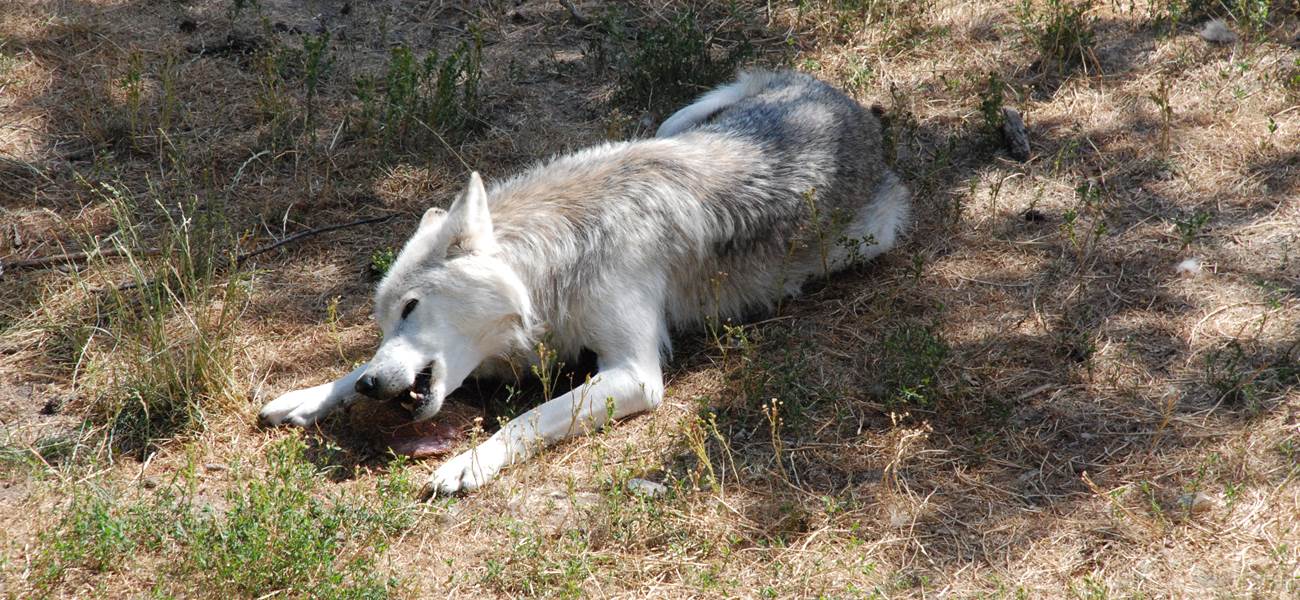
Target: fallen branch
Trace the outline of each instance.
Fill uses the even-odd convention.
[[[306,238],[338,230],[364,225],[385,222],[391,219],[396,215],[390,214],[384,216],[361,219],[347,223],[328,226],[309,230],[292,235],[284,239],[236,257],[236,266],[241,265],[247,260],[251,258],[283,246]]]
[[[156,249],[142,249],[129,251],[124,248],[115,247],[92,251],[75,252],[25,259],[9,261],[0,263],[0,276],[4,273],[6,269],[25,269],[40,268],[60,264],[64,264],[83,261],[93,257],[103,256],[108,257],[125,255],[129,253],[147,255],[156,255],[161,252]]]

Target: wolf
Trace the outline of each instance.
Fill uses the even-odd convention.
[[[881,124],[875,115],[837,89],[809,75],[788,71],[753,71],[707,93],[663,122],[654,138],[603,144],[550,159],[487,187],[476,171],[448,209],[429,208],[376,289],[373,314],[383,338],[373,358],[334,382],[287,393],[266,404],[259,416],[264,423],[307,426],[359,398],[398,399],[418,422],[437,415],[446,397],[469,377],[516,373],[550,354],[570,361],[586,348],[597,355],[597,373],[567,393],[543,403],[508,422],[482,443],[435,468],[425,493],[448,494],[480,488],[507,466],[529,459],[545,447],[602,426],[607,421],[655,409],[664,397],[663,363],[671,353],[670,331],[754,315],[797,293],[806,282],[876,256],[894,247],[904,232],[910,212],[910,192],[883,160]]]

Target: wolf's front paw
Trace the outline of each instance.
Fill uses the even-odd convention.
[[[290,424],[302,427],[308,426],[316,422],[328,414],[332,408],[327,396],[315,388],[308,388],[287,393],[267,404],[262,408],[259,414],[259,420],[263,425],[274,426],[285,424]]]
[[[490,440],[449,460],[438,468],[425,486],[425,495],[430,496],[450,495],[463,491],[472,491],[491,481],[506,464],[506,450],[499,444]]]

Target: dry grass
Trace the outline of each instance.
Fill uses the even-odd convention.
[[[663,409],[556,448],[474,495],[418,507],[414,526],[387,529],[376,594],[401,596],[848,597],[1293,597],[1300,592],[1300,435],[1300,261],[1300,55],[1295,2],[1086,3],[1091,38],[1067,37],[1063,56],[1048,56],[1052,2],[1030,2],[1030,15],[1001,3],[812,2],[691,3],[714,62],[743,54],[747,63],[789,65],[817,74],[886,109],[896,166],[916,192],[918,221],[909,243],[877,263],[834,279],[760,324],[680,337]],[[185,552],[185,536],[139,537],[117,568],[83,559],[50,578],[42,568],[61,539],[118,540],[68,529],[88,497],[120,498],[115,515],[184,481],[193,506],[221,512],[267,468],[263,454],[297,432],[255,428],[255,409],[281,392],[322,381],[364,358],[376,339],[368,315],[371,255],[400,243],[426,205],[446,202],[470,165],[494,177],[553,152],[646,131],[667,107],[622,88],[638,55],[635,31],[672,25],[686,3],[577,3],[592,24],[580,26],[555,2],[241,3],[11,2],[0,13],[0,261],[106,245],[122,225],[102,193],[104,183],[139,196],[140,248],[159,243],[182,204],[220,216],[243,251],[311,227],[393,212],[397,220],[311,239],[259,257],[233,277],[242,292],[238,326],[222,333],[224,401],[201,407],[203,421],[145,455],[109,452],[104,416],[89,409],[112,369],[128,368],[120,308],[95,291],[131,280],[131,265],[111,258],[59,269],[7,271],[0,285],[0,588],[5,596],[204,595],[207,588],[173,582],[168,552]],[[367,106],[353,82],[385,75],[392,45],[448,52],[477,35],[483,40],[478,112],[443,143],[397,148],[355,124]],[[373,506],[393,470],[375,446],[372,417],[359,410],[307,435],[306,460],[328,470],[315,494]],[[991,139],[983,113],[992,74],[1005,83],[1002,101],[1025,114],[1035,154],[1027,164],[1010,161]],[[183,329],[185,316],[226,307],[211,294],[178,298],[162,322]],[[490,417],[519,410],[488,386],[459,394]],[[1195,35],[1204,18],[1225,17],[1240,40],[1215,46]],[[329,30],[326,67],[312,75],[304,43]],[[229,585],[239,595],[299,590],[273,578]],[[626,491],[630,477],[664,481],[668,494],[646,499]],[[1175,270],[1188,257],[1199,261],[1197,275]],[[415,478],[433,470],[433,462],[411,466]]]

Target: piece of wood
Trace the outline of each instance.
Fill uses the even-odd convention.
[[[107,248],[100,250],[68,253],[10,261],[0,263],[0,267],[5,267],[13,269],[21,269],[38,268],[83,261],[96,256],[103,256],[110,257],[123,255],[128,253],[124,248]],[[145,255],[156,255],[160,253],[158,249],[139,249],[130,252]],[[0,273],[4,273],[1,268]]]
[[[1018,161],[1025,162],[1030,158],[1031,150],[1028,134],[1023,120],[1020,114],[1016,109],[1009,107],[1002,107],[1003,121],[1002,131],[1005,145],[1010,155]]]
[[[347,223],[317,228],[295,234],[279,241],[238,256],[236,260],[236,265],[242,265],[246,260],[288,244],[321,234],[338,230],[364,225],[385,222],[391,219],[396,215],[389,214],[383,216],[361,219]]]

